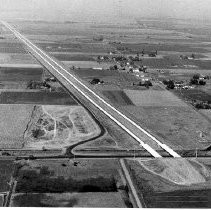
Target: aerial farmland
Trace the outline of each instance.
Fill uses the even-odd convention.
[[[59,12],[60,16],[67,15],[64,19],[54,19],[42,18],[35,15],[31,18],[8,18],[0,23],[0,171],[1,182],[0,195],[0,207],[32,207],[141,208],[210,208],[211,176],[211,62],[211,22],[195,22],[188,19],[154,17],[150,18],[130,17],[118,19],[115,15],[115,21],[99,20],[77,20],[68,19],[68,14]],[[121,0],[115,8],[119,11]]]

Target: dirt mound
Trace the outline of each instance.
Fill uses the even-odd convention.
[[[153,173],[160,176],[165,179],[176,184],[183,185],[189,185],[201,183],[206,182],[206,177],[210,175],[210,170],[205,167],[205,166],[196,161],[195,160],[193,165],[192,163],[187,160],[182,158],[173,159],[165,159],[161,158],[163,159],[158,159],[143,161],[139,160],[139,162],[144,168]]]

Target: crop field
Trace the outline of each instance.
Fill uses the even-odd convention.
[[[211,110],[210,109],[208,110],[200,110],[199,112],[203,114],[205,116],[211,121]]]
[[[1,117],[0,126],[0,131],[1,129],[0,136],[0,148],[11,149],[11,148],[18,149],[22,148],[24,141],[24,133],[31,118],[31,115],[33,111],[34,107],[33,105],[0,105],[0,119]]]
[[[143,91],[137,90],[124,90],[125,93],[136,106],[151,106],[159,107],[157,106],[166,107],[173,107],[171,106],[180,107],[185,107],[187,106],[183,101],[179,99],[170,92],[165,90],[142,90]]]
[[[120,167],[118,159],[90,159],[70,159],[48,160],[35,160],[28,162],[19,161],[19,166],[14,178],[18,181],[16,187],[11,199],[10,206],[40,207],[40,206],[45,207],[89,207],[126,207],[132,205],[127,192],[123,189],[119,190],[119,186],[124,186],[125,182],[120,173]]]
[[[38,63],[31,55],[27,54],[9,53],[11,54],[0,53],[0,65],[3,64],[36,64]]]
[[[63,44],[63,43],[58,44],[54,43],[53,44],[47,43],[47,45],[46,45],[43,43],[39,45],[45,50],[51,52],[63,52],[61,53],[68,52],[66,53],[71,52],[91,52],[102,53],[106,53],[112,50],[112,48],[108,46],[110,45],[106,45],[103,43],[67,43]]]
[[[210,179],[211,181],[210,172],[210,168],[201,161],[195,159],[183,160],[185,159],[171,160],[166,159],[164,160],[127,160],[127,166],[133,180],[136,186],[139,195],[146,207],[151,208],[207,208],[211,206],[211,202],[210,198],[211,188]]]
[[[197,89],[191,89],[189,90],[175,90],[174,92],[179,96],[186,99],[193,100],[208,101],[210,104],[211,102],[211,93],[209,94],[201,90]]]
[[[174,70],[183,68],[184,69],[195,69],[206,70],[210,70],[211,61],[209,60],[182,60],[178,58],[180,57],[170,56],[165,56],[162,58],[143,58],[141,62],[139,61],[135,63],[139,65],[144,65],[149,67],[150,68],[167,69],[171,68],[170,69],[174,68],[176,69]]]
[[[129,97],[123,92],[125,91],[112,90],[114,91],[103,91],[103,95],[109,99],[111,103],[118,105],[125,106],[129,105],[133,105],[133,103]]]
[[[82,207],[91,208],[97,207],[100,208],[123,208],[127,207],[124,202],[122,198],[120,193],[114,192],[98,192],[96,193],[92,192],[90,193],[63,193],[59,194],[49,193],[42,194],[34,193],[29,193],[25,194],[21,193],[13,195],[10,207],[79,207],[84,208]]]
[[[0,207],[3,207],[4,203],[4,199],[5,197],[2,193],[2,196],[0,193]]]
[[[78,69],[73,71],[75,72],[75,73],[82,78],[92,78],[96,77],[98,78],[111,77],[115,77],[119,76],[119,73],[116,71],[103,70],[87,69]]]
[[[139,107],[129,106],[125,107],[123,106],[122,108],[128,115],[145,128],[151,131],[156,137],[170,146],[174,149],[188,150],[197,148],[202,149],[208,147],[211,143],[210,138],[211,140],[211,126],[209,122],[199,113],[192,109],[187,106],[179,106],[175,107],[165,106],[161,107],[151,106]]]
[[[176,44],[178,45],[172,44],[159,44],[141,43],[124,43],[121,45],[127,48],[131,50],[130,51],[137,53],[142,51],[144,49],[146,51],[156,51],[154,50],[162,51],[166,51],[183,52],[191,52],[204,53],[209,52],[206,49],[198,47],[199,48],[193,47],[192,47],[189,45],[184,45]]]
[[[14,164],[12,160],[0,160],[1,167],[0,168],[0,194],[1,192],[5,192],[9,191],[10,186],[7,184],[9,183],[11,178],[14,171]]]
[[[124,185],[125,181],[122,180],[120,173],[120,166],[117,159],[61,159],[59,160],[36,160],[25,163],[23,162],[19,162],[20,166],[15,176],[17,183],[14,194],[13,194],[10,205],[13,206],[26,206],[40,207],[38,206],[52,207],[56,206],[67,207],[71,206],[78,207],[125,207],[131,204],[127,192],[123,190],[119,191],[117,187],[118,186]]]
[[[76,158],[74,159],[69,159],[47,160],[38,160],[30,161],[29,165],[25,165],[20,169],[19,176],[23,175],[24,171],[33,170],[40,174],[49,178],[63,177],[66,180],[71,177],[75,180],[84,180],[88,179],[101,177],[106,178],[110,178],[115,177],[118,181],[119,177],[120,179],[118,171],[119,163],[117,159],[88,159],[90,158],[82,159]],[[75,165],[74,167],[74,162],[78,162],[77,167]],[[22,192],[21,188],[19,192]]]
[[[101,85],[92,86],[92,88],[96,89],[96,91],[107,91],[114,90],[133,89],[139,89],[141,88],[137,86],[133,86],[132,87],[133,83],[137,83],[140,81],[134,75],[128,74],[124,72],[113,71],[107,70],[84,69],[83,69],[76,69],[78,70],[74,70],[74,73],[86,81],[90,82],[93,78],[97,78],[105,82]]]
[[[24,49],[22,44],[17,42],[0,42],[0,53],[19,53],[24,54],[27,52]]]
[[[72,60],[74,61],[63,61],[63,63],[70,67],[74,66],[79,68],[81,68],[76,70],[79,71],[77,70],[82,71],[84,70],[82,69],[89,71],[94,70],[93,67],[94,68],[110,69],[108,68],[112,65],[108,63],[99,63],[95,61],[83,61],[81,58],[80,61],[77,61],[77,59]],[[96,71],[105,71],[103,70],[95,70]]]
[[[24,137],[25,141],[24,147],[31,148],[42,149],[43,147],[48,148],[62,148],[70,146],[83,141],[91,139],[100,135],[101,131],[99,127],[93,119],[85,109],[79,106],[52,106],[40,106],[36,108],[33,114],[32,119],[28,127]]]
[[[5,81],[11,81],[22,82],[26,82],[31,80],[36,81],[40,81],[42,80],[42,76],[43,70],[42,68],[24,68],[6,67],[0,67],[0,82]]]
[[[0,92],[0,104],[34,104],[53,105],[68,105],[70,106],[79,104],[67,93],[65,92],[11,92],[7,91],[5,92]]]
[[[94,56],[87,54],[88,55],[83,54],[71,53],[60,53],[56,52],[54,53],[49,53],[53,56],[59,60],[64,61],[64,63],[69,64],[70,64],[81,67],[82,68],[92,68],[88,65],[93,64],[97,65],[97,62],[93,62],[96,60],[94,60]],[[71,64],[74,63],[76,64]],[[87,65],[89,66],[84,66]]]

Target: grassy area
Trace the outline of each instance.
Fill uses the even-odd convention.
[[[0,168],[0,192],[5,192],[9,191],[10,187],[8,183],[10,182],[11,178],[15,168],[14,162],[11,160],[0,160],[1,167]],[[0,205],[1,207],[1,203]]]
[[[159,91],[160,90],[144,90],[143,91],[137,90],[124,90],[124,91],[133,103],[137,106],[149,106],[154,107],[152,106],[159,107],[157,106],[164,107],[174,106],[177,107],[186,107],[187,105],[181,100],[174,96],[171,92],[163,90]]]
[[[41,81],[42,79],[42,75],[43,69],[41,68],[24,68],[6,67],[0,67],[0,81],[10,81],[23,82],[27,82],[31,80],[37,81]]]
[[[185,98],[183,99],[194,100],[207,101],[210,103],[211,103],[211,94],[209,94],[199,89],[191,89],[189,90],[175,90],[174,92],[180,97]]]
[[[133,103],[129,97],[122,91],[112,90],[114,91],[103,91],[103,95],[108,98],[111,103],[118,105],[125,106],[129,105],[133,105]]]
[[[13,195],[11,205],[11,207],[82,207],[91,208],[95,207],[102,208],[104,207],[109,208],[122,208],[127,206],[125,204],[119,193],[110,192],[108,193],[104,193],[100,192],[96,193],[91,192],[93,193],[66,193],[58,194],[49,193],[41,194],[33,193],[21,194],[17,194]]]
[[[154,135],[155,135],[162,141],[173,148],[181,149],[181,150],[185,149],[189,150],[190,149],[201,148],[205,148],[211,144],[210,140],[211,136],[210,130],[211,126],[209,122],[200,114],[194,110],[187,106],[181,107],[161,106],[163,107],[150,106],[140,107],[129,106],[125,107],[122,107],[126,113],[134,119],[141,125],[146,128],[152,131]]]
[[[53,105],[77,105],[77,103],[68,93],[64,92],[12,92],[6,91],[8,92],[1,92],[0,95],[0,103],[5,104],[34,104]]]

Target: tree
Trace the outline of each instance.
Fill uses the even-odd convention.
[[[206,81],[202,80],[199,80],[199,85],[206,85]]]
[[[191,78],[193,79],[190,80],[190,84],[193,85],[198,85],[199,83],[198,84],[198,79]]]
[[[200,78],[200,74],[194,74],[193,77],[193,79],[198,80]]]
[[[151,86],[152,86],[152,85],[151,81],[145,81],[144,85],[147,89],[148,88]]]
[[[168,81],[165,79],[162,81],[164,85],[168,85]]]
[[[170,89],[174,89],[175,87],[174,81],[173,80],[169,80],[168,85],[167,83],[167,88]]]

